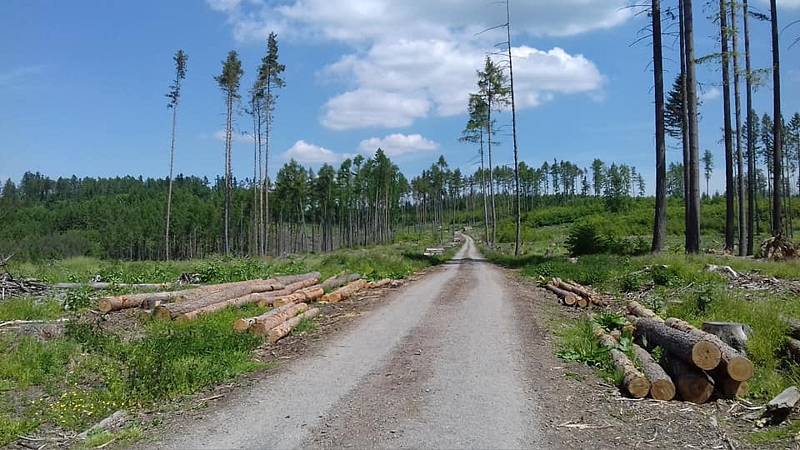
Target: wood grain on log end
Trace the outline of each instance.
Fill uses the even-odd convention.
[[[693,346],[692,353],[692,361],[696,364],[698,368],[705,370],[711,370],[717,367],[720,363],[722,356],[720,349],[716,344],[706,340],[700,340]]]

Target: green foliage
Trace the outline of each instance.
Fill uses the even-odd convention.
[[[594,315],[594,321],[604,329],[607,331],[613,331],[611,330],[621,329],[627,322],[625,316],[621,314],[612,312],[602,312]]]
[[[79,289],[71,289],[67,291],[66,298],[64,302],[64,308],[69,311],[78,311],[90,307],[93,301],[91,295],[92,291],[88,288],[81,288]]]
[[[0,448],[10,444],[16,440],[19,436],[27,434],[36,429],[38,424],[34,419],[16,417],[10,414],[0,412]]]
[[[627,237],[624,230],[613,221],[602,218],[596,218],[576,223],[570,230],[566,243],[567,248],[571,254],[576,256],[593,254],[610,253],[621,255],[634,255],[643,254],[649,251],[649,244],[640,237]]]
[[[607,349],[601,346],[598,342],[593,333],[592,324],[589,320],[584,318],[558,331],[559,338],[557,356],[565,360],[570,361],[581,362],[594,367],[598,367],[606,369],[610,366],[610,360]]]

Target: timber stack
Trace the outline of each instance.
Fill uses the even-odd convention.
[[[650,396],[656,399],[669,400],[673,395],[683,400],[703,404],[715,396],[719,398],[736,398],[746,394],[748,380],[754,375],[754,366],[743,351],[731,345],[729,327],[721,327],[717,324],[708,324],[701,329],[677,318],[662,319],[656,313],[634,300],[627,303],[628,319],[632,323],[635,342],[633,352],[650,384]],[[659,347],[661,356],[658,362],[649,352]],[[608,340],[602,337],[601,344]],[[636,396],[629,388],[629,394]],[[722,330],[715,334],[711,333],[716,330]]]
[[[134,308],[152,310],[155,317],[163,319],[192,320],[203,315],[218,311],[231,306],[242,306],[264,302],[270,303],[276,299],[280,299],[304,289],[302,300],[310,300],[321,296],[321,288],[311,291],[307,291],[319,283],[320,275],[317,271],[299,275],[279,276],[272,278],[210,285],[178,291],[152,292],[106,297],[99,300],[98,308],[101,312],[106,313]]]
[[[572,307],[583,308],[589,308],[595,306],[604,307],[609,305],[609,302],[596,292],[573,281],[564,281],[559,278],[554,278],[543,286],[558,297],[563,305]]]

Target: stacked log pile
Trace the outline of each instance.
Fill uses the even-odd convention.
[[[303,291],[293,303],[309,300],[314,300],[322,296],[322,288],[310,289],[319,282],[320,274],[315,272],[305,274],[211,285],[179,291],[142,293],[102,298],[98,303],[98,309],[104,313],[133,308],[152,310],[155,317],[163,319],[189,320],[230,307],[261,303],[272,305],[277,300],[283,299],[299,291]]]
[[[557,295],[563,305],[581,308],[586,308],[594,306],[598,306],[603,307],[609,304],[602,296],[588,288],[572,281],[564,281],[559,278],[554,278],[545,284],[545,288]]]
[[[744,353],[736,349],[715,334],[699,329],[684,321],[676,318],[669,318],[664,320],[651,310],[635,301],[630,301],[627,306],[629,321],[633,324],[636,341],[641,347],[635,346],[634,351],[652,385],[656,379],[667,376],[673,384],[672,391],[684,400],[701,404],[707,402],[714,395],[721,398],[731,398],[743,396],[747,391],[747,381],[753,376],[754,366]],[[646,349],[653,349],[657,347],[662,350],[661,367],[655,361]],[[662,368],[665,375],[656,372]],[[657,399],[656,395],[651,390],[651,395]],[[665,392],[669,391],[670,387],[665,387]]]

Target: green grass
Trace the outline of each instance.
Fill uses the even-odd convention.
[[[59,318],[64,313],[60,303],[53,299],[37,299],[25,297],[13,298],[4,301],[0,301],[0,322],[14,320],[50,320]]]
[[[317,322],[312,319],[303,319],[292,331],[292,335],[299,335],[315,331],[320,327]]]
[[[54,299],[21,298],[0,302],[0,321],[11,320],[56,319],[70,310],[73,318],[63,337],[44,342],[28,337],[0,336],[0,448],[24,434],[34,433],[42,425],[79,432],[118,410],[156,407],[163,403],[266,367],[264,363],[254,358],[254,351],[264,340],[246,333],[234,333],[232,325],[236,319],[262,314],[267,309],[254,306],[231,308],[184,323],[141,318],[137,333],[134,337],[124,330],[110,331],[83,317],[82,311],[93,306],[94,297],[105,294],[76,289],[67,295],[63,305]],[[239,258],[173,262],[113,262],[84,258],[38,263],[18,263],[11,268],[15,276],[37,278],[53,282],[85,282],[99,275],[105,280],[122,283],[153,283],[174,281],[182,272],[199,273],[205,282],[216,283],[316,271],[326,277],[343,272],[357,272],[369,279],[403,278],[416,271],[443,262],[458,249],[451,249],[442,257],[423,257],[422,250],[433,243],[431,235],[405,237],[403,242],[398,244],[299,256],[259,259]],[[134,427],[119,432],[94,435],[83,445],[89,448],[114,440],[120,443],[138,438],[142,431]],[[292,333],[299,334],[314,331],[319,325],[313,320],[304,320]]]

